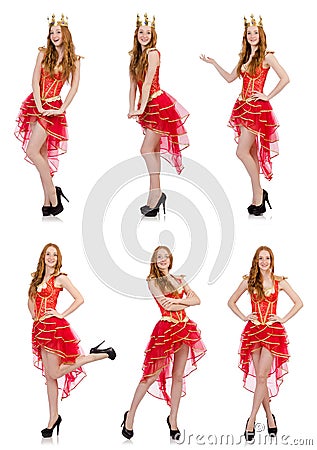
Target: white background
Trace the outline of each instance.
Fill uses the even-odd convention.
[[[292,439],[313,437],[313,425],[315,385],[314,381],[316,290],[314,286],[316,245],[314,218],[316,149],[314,127],[316,97],[312,67],[315,52],[312,1],[304,0],[291,7],[289,2],[265,1],[145,1],[91,2],[19,0],[6,4],[2,18],[1,119],[0,139],[2,152],[1,190],[2,229],[1,238],[2,290],[1,369],[1,425],[0,444],[2,448],[37,448],[41,443],[40,430],[47,425],[48,410],[44,380],[32,364],[30,333],[32,324],[27,308],[27,290],[41,250],[47,242],[57,242],[63,253],[63,269],[85,297],[85,304],[68,319],[80,336],[85,351],[103,339],[117,350],[118,359],[85,366],[88,376],[59,407],[63,418],[59,441],[60,448],[120,448],[124,440],[120,433],[120,424],[140,378],[144,349],[160,313],[153,301],[134,300],[113,292],[97,278],[86,260],[81,235],[82,213],[88,195],[98,178],[113,166],[138,154],[142,139],[140,126],[127,118],[129,81],[128,66],[137,12],[155,13],[161,61],[161,87],[179,100],[191,113],[187,126],[191,145],[183,154],[205,166],[221,183],[231,203],[235,219],[235,243],[231,259],[223,275],[215,284],[208,286],[207,279],[218,250],[220,232],[212,206],[194,186],[173,178],[173,188],[191,197],[204,215],[208,232],[207,256],[204,267],[190,284],[202,300],[202,305],[189,311],[189,316],[199,324],[208,353],[199,363],[199,369],[187,379],[188,395],[180,402],[179,427],[192,435],[233,434],[237,439],[243,431],[251,407],[252,395],[242,388],[242,373],[237,367],[240,334],[244,325],[227,307],[227,300],[249,269],[254,252],[259,245],[269,245],[275,253],[277,274],[286,276],[304,301],[305,308],[286,325],[290,341],[290,370],[272,407],[278,422],[279,436],[290,434]],[[38,47],[46,44],[47,24],[45,18],[53,12],[67,15],[78,55],[83,55],[80,88],[67,113],[70,137],[68,153],[60,158],[60,169],[54,180],[71,200],[63,214],[54,220],[41,221],[42,194],[37,170],[24,161],[20,144],[13,135],[15,121],[21,102],[31,91],[31,79]],[[251,201],[249,180],[241,163],[236,157],[232,131],[226,125],[234,102],[241,89],[241,80],[228,86],[213,67],[200,61],[199,54],[206,53],[231,72],[236,63],[242,40],[243,16],[252,13],[262,15],[269,48],[289,74],[291,83],[271,102],[280,123],[280,155],[273,160],[274,179],[264,183],[274,209],[263,218],[249,218],[245,209]],[[111,237],[111,252],[116,263],[131,274],[145,278],[149,267],[126,254],[119,232],[122,205],[147,190],[148,180],[145,176],[139,183],[131,182],[122,194],[113,200],[111,215],[105,219],[105,234]],[[134,448],[167,448],[169,441],[166,419],[168,409],[165,403],[146,395],[136,415]],[[175,272],[187,256],[191,241],[190,230],[170,213],[164,222],[140,223],[138,233],[141,245],[150,253],[157,244],[159,232],[168,229],[175,235]],[[281,294],[278,314],[283,315],[291,306],[289,299]],[[72,300],[66,292],[60,296],[59,310],[63,311]],[[265,90],[269,92],[278,81],[271,69]],[[250,311],[247,294],[239,304],[244,311]],[[163,186],[170,188],[170,181],[163,178]],[[262,410],[257,421],[265,423]]]

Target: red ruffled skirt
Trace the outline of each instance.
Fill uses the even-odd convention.
[[[189,115],[188,111],[181,105],[170,95],[163,91],[156,97],[151,99],[147,104],[143,114],[139,116],[138,121],[144,129],[150,129],[161,135],[160,144],[160,155],[165,159],[175,168],[179,175],[183,169],[181,151],[189,146],[189,142],[186,130],[184,124]]]
[[[25,153],[32,133],[32,126],[37,122],[44,128],[47,134],[46,142],[48,159],[51,176],[58,170],[59,161],[58,157],[67,151],[68,132],[67,127],[67,123],[65,113],[55,116],[44,116],[40,115],[36,106],[32,92],[22,104],[17,120],[17,124],[15,132],[15,136],[22,142],[22,148]],[[61,99],[53,101],[47,102],[43,102],[42,107],[47,110],[52,109],[59,109],[62,105]],[[33,163],[27,156],[25,158],[28,162]]]
[[[156,324],[145,352],[145,358],[143,366],[143,375],[141,382],[156,374],[158,375],[156,382],[151,385],[148,391],[154,397],[165,400],[170,406],[171,398],[172,370],[173,368],[174,356],[183,345],[189,346],[189,353],[184,372],[183,379],[182,396],[186,395],[186,388],[185,377],[197,368],[197,362],[206,352],[206,348],[201,338],[201,334],[196,325],[193,321],[174,323],[161,320]]]
[[[255,134],[260,172],[264,175],[266,179],[270,180],[273,176],[272,169],[272,163],[271,158],[278,155],[279,151],[278,146],[278,138],[277,129],[279,125],[275,115],[269,102],[260,100],[256,101],[246,101],[238,99],[235,104],[228,125],[235,130],[235,141],[238,143],[241,132],[240,126],[243,126],[254,134]]]
[[[45,370],[42,359],[41,350],[42,346],[47,351],[55,354],[60,357],[60,364],[71,364],[75,363],[77,358],[83,353],[79,345],[80,340],[76,334],[71,328],[67,320],[54,317],[40,321],[35,321],[33,325],[32,337],[33,362],[35,367],[42,370],[43,377],[45,374]],[[82,380],[86,375],[85,371],[80,367],[58,379],[58,385],[62,392],[62,399],[68,397],[70,393]]]
[[[271,352],[274,357],[267,381],[269,396],[273,397],[277,395],[281,384],[283,380],[283,376],[288,373],[287,363],[289,359],[288,346],[288,338],[284,326],[277,321],[270,326],[264,325],[256,325],[249,321],[244,329],[241,338],[241,343],[239,352],[240,356],[239,368],[245,373],[243,379],[245,388],[251,392],[255,392],[256,382],[256,377],[255,370],[252,358],[252,353],[263,347],[267,348]]]

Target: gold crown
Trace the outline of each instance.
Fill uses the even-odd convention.
[[[148,18],[148,16],[146,12],[144,15],[144,19],[143,22],[140,18],[139,14],[137,14],[137,18],[136,25],[137,27],[144,26],[149,26],[153,28],[155,28],[155,18],[154,14],[151,22]]]
[[[245,16],[244,19],[244,25],[245,27],[254,26],[263,27],[262,18],[263,17],[259,16],[259,20],[258,21],[255,19],[253,13],[252,15],[251,13],[249,21]]]
[[[64,14],[61,14],[61,18],[60,20],[56,20],[55,14],[52,14],[51,19],[49,17],[47,18],[49,25],[49,27],[56,26],[63,26],[68,27],[68,17],[65,17]]]

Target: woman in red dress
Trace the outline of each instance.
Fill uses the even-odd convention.
[[[190,145],[183,125],[189,114],[172,96],[161,90],[159,82],[160,52],[156,49],[157,35],[155,29],[155,17],[151,22],[145,13],[143,22],[137,15],[137,25],[134,35],[134,43],[133,48],[129,53],[131,57],[130,66],[130,85],[128,118],[137,118],[138,123],[143,127],[145,137],[141,149],[141,153],[146,163],[150,178],[149,194],[146,205],[141,208],[141,212],[146,216],[156,216],[162,203],[165,214],[165,207],[166,195],[161,191],[160,182],[160,175],[161,167],[160,156],[174,166],[178,174],[183,170],[181,151]],[[137,87],[140,94],[137,110],[135,108]]]
[[[206,349],[196,324],[188,318],[185,311],[187,307],[200,304],[200,299],[190,288],[182,276],[174,276],[169,272],[172,267],[173,257],[169,249],[164,246],[160,246],[155,249],[151,259],[150,273],[147,279],[149,288],[160,310],[162,316],[155,326],[145,352],[145,358],[143,366],[143,376],[136,390],[129,410],[124,415],[122,435],[130,440],[133,436],[133,424],[136,411],[142,399],[147,392],[160,399],[165,400],[170,407],[170,413],[167,418],[167,422],[170,432],[170,437],[175,440],[179,440],[180,434],[177,424],[177,415],[181,396],[185,396],[185,377],[196,369],[197,361],[204,356]]]
[[[277,143],[278,139],[277,131],[278,123],[269,101],[283,89],[289,81],[288,75],[278,62],[272,52],[267,51],[266,39],[261,16],[257,22],[252,14],[250,20],[244,19],[245,28],[239,62],[232,72],[228,73],[213,59],[204,55],[200,55],[202,60],[213,65],[225,80],[230,84],[240,76],[243,80],[242,91],[234,106],[228,125],[235,130],[235,139],[238,144],[237,155],[244,165],[251,179],[253,197],[252,202],[248,209],[249,214],[260,215],[266,211],[266,201],[271,208],[268,198],[268,193],[261,186],[259,173],[262,173],[269,181],[272,177],[272,168],[271,157],[276,156],[279,152]],[[262,92],[270,66],[274,70],[279,78],[279,82],[271,92],[267,95]]]
[[[62,256],[57,245],[49,243],[42,250],[36,270],[32,275],[33,279],[30,284],[28,306],[33,320],[32,343],[34,365],[41,370],[46,379],[49,408],[49,420],[47,428],[42,430],[42,437],[51,437],[56,426],[58,435],[60,423],[62,419],[58,412],[58,389],[62,390],[62,399],[70,395],[71,390],[75,388],[86,375],[81,366],[94,361],[106,358],[114,359],[116,355],[112,348],[101,349],[99,345],[90,349],[90,355],[84,355],[79,345],[80,340],[69,324],[65,317],[75,311],[84,301],[82,295],[73,285],[66,274],[59,272],[62,265]],[[65,288],[74,299],[73,303],[62,313],[57,312],[56,306],[59,293]]]
[[[303,305],[302,301],[284,278],[274,274],[274,256],[271,249],[265,246],[261,246],[257,250],[253,258],[249,276],[245,276],[238,288],[230,298],[228,304],[234,313],[243,320],[247,322],[241,337],[240,353],[240,367],[244,373],[244,387],[254,393],[252,409],[245,428],[245,438],[249,441],[253,440],[255,435],[254,425],[257,413],[262,403],[267,417],[268,434],[275,436],[278,432],[275,418],[270,409],[270,398],[277,395],[284,376],[287,372],[287,363],[289,358],[288,347],[288,338],[283,324],[295,315]],[[290,298],[294,304],[290,311],[283,317],[277,316],[277,304],[280,291],[284,291]],[[241,312],[236,303],[245,291],[250,292],[252,312],[247,316]]]
[[[59,156],[67,151],[68,132],[65,111],[72,101],[78,89],[80,68],[80,57],[76,55],[71,34],[68,28],[68,23],[63,14],[58,22],[54,14],[49,22],[49,33],[47,39],[47,48],[40,47],[32,79],[33,91],[22,104],[18,118],[15,135],[22,143],[22,147],[26,154],[25,159],[35,165],[39,173],[44,193],[44,205],[42,209],[43,216],[56,215],[63,211],[61,200],[62,196],[67,200],[59,186],[55,188],[52,179],[53,174],[58,170]],[[66,81],[70,81],[70,89],[63,104],[60,97],[61,89]]]

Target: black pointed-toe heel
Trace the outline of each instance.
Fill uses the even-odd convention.
[[[244,432],[244,436],[246,440],[246,441],[250,442],[250,441],[254,440],[255,436],[255,430],[254,426],[252,431],[247,431],[248,421],[249,423],[249,419],[248,417],[246,424],[245,430]]]
[[[147,217],[156,217],[156,216],[159,212],[160,207],[161,205],[163,206],[164,216],[166,212],[165,204],[166,202],[166,198],[167,198],[165,193],[162,193],[162,194],[155,207],[153,208],[148,207],[148,210],[145,210],[145,206],[149,206],[147,205],[146,205],[141,208],[141,212]],[[145,212],[142,212],[142,208],[143,210]]]
[[[57,186],[54,188],[56,189],[57,205],[55,206],[51,206],[51,214],[55,216],[61,213],[64,209],[61,199],[62,196],[67,202],[69,202],[68,198],[65,196],[61,188]]]
[[[267,422],[268,434],[273,437],[274,435],[274,438],[277,434],[278,428],[277,430],[276,420],[274,414],[272,414],[273,420],[274,418],[275,427],[269,427],[268,422],[267,420]]]
[[[170,432],[170,438],[178,441],[180,438],[181,434],[178,428],[175,430],[172,429],[171,426],[169,419],[170,416],[167,417],[167,422]]]
[[[271,210],[272,208],[268,197],[268,193],[267,191],[263,189],[262,199],[262,203],[259,205],[255,205],[251,204],[247,209],[248,209],[249,214],[253,215],[258,216],[266,212],[266,207],[265,203],[267,203],[269,206]]]
[[[104,349],[100,349],[99,347],[106,341],[102,341],[100,344],[90,349],[90,354],[100,354],[104,353],[108,354],[109,359],[113,360],[116,358],[116,354],[115,350],[111,347]]]
[[[134,434],[133,429],[131,430],[127,429],[125,425],[126,420],[127,416],[127,415],[129,411],[126,411],[124,414],[124,418],[122,424],[121,423],[122,430],[122,434],[126,439],[130,439],[132,438]]]
[[[52,427],[53,428],[46,428],[42,430],[41,431],[42,437],[47,438],[53,437],[52,436],[53,432],[56,426],[57,430],[57,435],[59,435],[59,429],[62,419],[60,415],[58,415],[58,417],[56,421]]]
[[[43,217],[46,216],[50,216],[51,214],[51,210],[52,206],[50,205],[51,206],[44,205],[42,208],[42,213]]]

